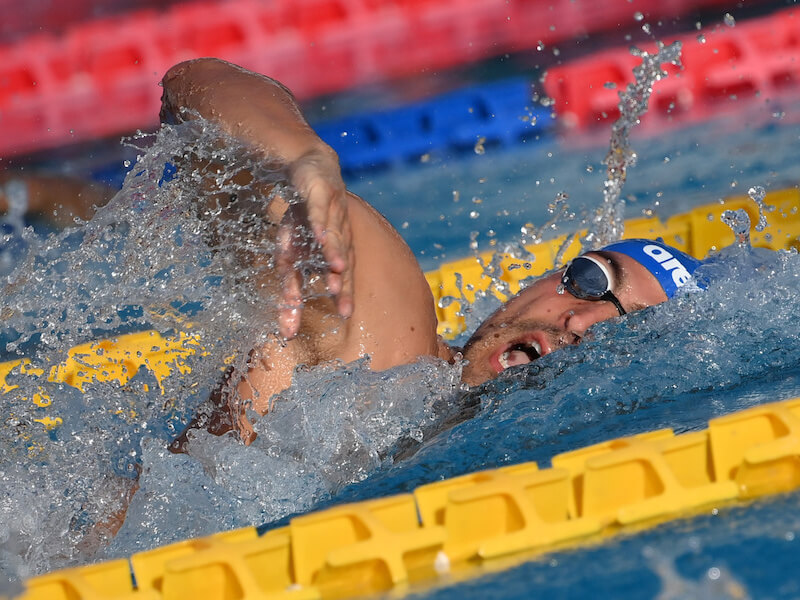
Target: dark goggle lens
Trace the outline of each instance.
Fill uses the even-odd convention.
[[[590,259],[583,257],[577,257],[572,261],[562,277],[562,284],[575,296],[583,299],[587,298],[600,299],[610,290],[610,283],[607,275],[600,266]]]

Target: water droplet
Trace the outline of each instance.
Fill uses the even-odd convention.
[[[748,196],[756,202],[759,203],[763,201],[766,195],[766,189],[762,186],[751,186],[748,191]]]
[[[766,215],[767,212],[771,212],[775,210],[775,206],[766,205],[764,201],[766,196],[766,191],[764,187],[760,186],[754,186],[748,189],[748,196],[757,204],[759,212],[759,221],[755,227],[756,231],[761,232],[768,226]]]
[[[722,222],[729,226],[736,237],[737,243],[742,246],[746,246],[750,244],[749,232],[750,228],[750,221],[749,216],[744,209],[738,209],[735,211],[731,210],[727,210],[722,213],[721,218]]]
[[[617,85],[615,82],[610,82],[610,81],[603,84],[605,89],[616,89]]]
[[[638,11],[636,12],[635,12],[633,16],[636,21],[642,21],[644,18],[644,16],[642,12]]]
[[[729,27],[735,27],[736,23],[734,18],[730,13],[726,13],[723,18],[724,24]]]
[[[704,34],[698,34],[696,40],[701,44],[705,44],[706,42],[706,38]]]
[[[434,568],[435,572],[439,575],[444,575],[450,572],[450,560],[446,553],[440,550],[437,554],[435,558],[434,564]]]
[[[646,23],[643,26],[642,24],[642,29],[645,33],[650,34],[651,34],[651,28],[650,24]]]
[[[476,155],[481,155],[485,154],[485,149],[484,144],[486,140],[486,138],[484,137],[480,137],[477,141],[474,147],[474,151]]]
[[[470,218],[473,219],[477,219],[480,215],[481,214],[477,211],[471,211],[469,214]]]

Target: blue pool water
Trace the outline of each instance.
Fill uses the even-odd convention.
[[[553,356],[475,392],[483,408],[478,416],[422,444],[419,453],[343,492],[336,500],[360,499],[405,491],[435,479],[532,459],[547,466],[552,455],[607,439],[665,427],[681,432],[703,428],[709,418],[753,405],[793,397],[800,393],[800,370],[796,326],[779,315],[796,312],[777,296],[793,304],[797,256],[785,256],[787,271],[754,275],[774,268],[774,256],[759,257],[731,250],[719,263],[735,270],[721,287],[706,294],[597,327],[596,340]],[[589,598],[600,597],[633,598],[792,598],[800,595],[800,578],[795,573],[800,495],[788,495],[695,518],[589,548],[547,556],[502,573],[420,594],[431,598]],[[577,212],[595,204],[600,194],[602,147],[563,141],[474,157],[459,162],[356,182],[352,187],[376,203],[403,232],[426,265],[467,253],[468,231],[495,230],[500,239],[514,236],[521,222],[546,220],[545,205],[559,192],[566,192]],[[629,217],[650,208],[663,217],[731,195],[743,195],[751,184],[774,189],[795,186],[800,170],[792,152],[800,135],[797,100],[787,99],[782,106],[753,107],[746,113],[653,136],[640,135],[634,143],[640,162],[630,173],[626,190]],[[460,204],[452,201],[452,190],[460,190]],[[484,200],[479,206],[469,203],[473,194]],[[473,208],[482,213],[476,220],[467,216]],[[768,290],[772,280],[785,291]]]
[[[245,355],[256,339],[248,331],[257,315],[247,287],[237,298],[221,293],[227,273],[214,254],[204,252],[192,218],[179,213],[185,202],[179,180],[158,186],[165,158],[187,141],[178,135],[143,153],[140,178],[130,177],[122,194],[87,227],[58,240],[32,240],[31,269],[40,274],[3,291],[4,305],[20,308],[4,320],[6,342],[13,327],[43,335],[35,358],[46,362],[66,346],[133,324],[168,330],[181,324],[168,308],[188,310],[209,341],[221,336],[208,359],[196,359],[189,383],[170,377],[163,396],[144,390],[156,388],[151,376],[143,372],[127,386],[89,386],[83,395],[70,388],[20,378],[22,392],[1,397],[3,413],[17,416],[0,430],[0,473],[6,492],[0,499],[0,570],[9,579],[101,558],[126,555],[153,546],[234,527],[273,522],[331,504],[408,491],[417,485],[479,469],[534,460],[546,467],[552,455],[608,439],[664,427],[680,432],[704,428],[709,418],[754,405],[800,395],[800,302],[800,260],[796,255],[733,247],[714,259],[700,274],[711,282],[708,291],[680,296],[666,304],[597,326],[581,346],[568,348],[467,392],[458,389],[458,368],[429,361],[375,375],[360,365],[302,371],[272,413],[258,422],[259,440],[247,449],[227,439],[201,435],[189,457],[168,454],[169,420],[184,418],[208,392],[228,351]],[[414,592],[426,597],[703,598],[711,597],[794,598],[800,585],[792,567],[800,518],[797,494],[789,494],[576,550],[562,551],[481,579]],[[448,159],[356,178],[348,184],[382,211],[406,238],[425,268],[468,254],[472,231],[485,249],[489,239],[513,239],[526,221],[540,225],[548,220],[547,204],[562,192],[576,214],[596,205],[601,195],[604,133],[591,138],[558,140]],[[761,185],[776,190],[800,181],[795,152],[800,131],[800,102],[760,105],[712,123],[638,135],[632,144],[640,156],[625,189],[630,217],[649,210],[664,216]],[[119,499],[138,468],[140,485],[116,539],[85,549],[90,524]],[[43,384],[65,424],[48,434],[25,420],[40,415],[23,402],[23,392]],[[486,300],[473,308],[480,317],[495,305]],[[119,315],[136,303],[145,309]]]

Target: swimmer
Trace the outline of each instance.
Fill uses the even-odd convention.
[[[306,201],[307,217],[329,267],[325,281],[329,296],[303,303],[297,274],[292,272],[292,246],[285,244],[275,277],[280,284],[282,301],[278,322],[281,337],[254,351],[247,376],[238,385],[235,402],[220,392],[212,399],[218,410],[205,425],[215,434],[236,428],[246,444],[253,439],[252,429],[237,407],[240,401],[249,401],[253,410],[265,415],[273,395],[289,387],[296,365],[315,365],[337,360],[347,363],[369,355],[372,370],[383,370],[431,356],[451,362],[463,357],[462,381],[471,386],[482,384],[509,368],[525,364],[568,345],[579,343],[591,325],[665,301],[687,282],[700,262],[676,249],[651,240],[625,240],[575,258],[567,267],[536,280],[498,309],[477,330],[462,349],[451,347],[436,334],[437,322],[432,294],[422,271],[409,247],[383,216],[362,199],[346,190],[335,152],[320,139],[306,121],[289,90],[272,79],[216,59],[205,58],[177,64],[163,78],[162,121],[179,122],[199,114],[264,155],[265,160],[284,162],[292,184]],[[287,219],[288,205],[271,206],[269,218]],[[180,436],[172,449],[181,450],[186,438]],[[220,410],[228,413],[228,418],[219,418]]]

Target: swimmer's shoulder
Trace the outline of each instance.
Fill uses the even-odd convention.
[[[354,312],[349,324],[350,342],[359,344],[372,359],[373,368],[379,370],[411,362],[422,356],[440,356],[439,338],[436,333],[437,322],[433,295],[416,258],[404,239],[378,211],[356,195],[348,192],[348,209],[352,229],[355,266],[354,277]]]

